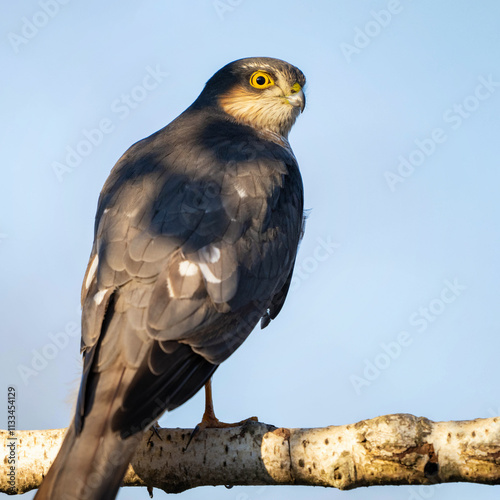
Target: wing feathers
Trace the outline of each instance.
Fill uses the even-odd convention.
[[[285,285],[289,276],[301,230],[302,210],[302,188],[296,164],[283,149],[271,144],[255,149],[260,140],[254,140],[235,148],[234,140],[217,148],[215,156],[208,158],[201,144],[184,144],[182,154],[174,147],[167,147],[168,155],[152,152],[142,155],[138,144],[125,160],[131,163],[136,158],[148,158],[150,162],[128,168],[120,162],[109,178],[101,196],[98,212],[95,247],[87,273],[88,290],[84,291],[84,322],[83,343],[87,377],[102,374],[118,363],[136,372],[122,405],[113,422],[116,428],[142,427],[154,410],[147,401],[161,398],[160,409],[172,409],[191,397],[223,361],[240,345],[263,315],[267,322],[279,312],[284,296],[274,303],[273,298]],[[145,142],[143,147],[163,147],[159,136]],[[105,313],[111,303],[110,315]]]

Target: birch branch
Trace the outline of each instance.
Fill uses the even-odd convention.
[[[487,484],[500,484],[500,418],[478,419],[467,421],[434,422],[426,418],[405,414],[396,414],[376,418],[349,425],[307,429],[277,428],[268,424],[251,422],[240,427],[202,430],[184,451],[191,429],[159,429],[159,437],[148,431],[137,451],[124,480],[124,486],[144,486],[159,488],[168,493],[179,492],[199,486],[214,485],[302,485],[335,487],[344,490],[363,486],[386,485],[434,484],[449,482],[471,482]],[[15,468],[15,486],[9,489],[9,481],[12,477],[8,462],[10,448],[5,447],[7,458],[0,466],[0,493],[20,494],[38,487],[54,459],[61,444],[65,429],[37,431],[16,431],[14,441],[7,431],[0,431],[0,440],[6,447],[15,441],[17,447],[17,460]]]

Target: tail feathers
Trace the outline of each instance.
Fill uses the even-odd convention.
[[[77,432],[74,420],[69,428],[57,457],[34,498],[37,500],[107,500],[115,498],[130,461],[138,444],[142,437],[142,432],[126,438],[121,437],[120,433],[111,429],[110,418],[122,401],[127,370],[122,368],[107,374],[103,377],[96,376],[94,381],[100,378],[96,390],[97,394],[89,406],[81,432]]]
[[[176,344],[173,352],[167,353],[160,347],[160,343],[155,342],[149,356],[148,363],[143,363],[134,376],[127,385],[121,406],[113,416],[112,428],[120,431],[123,437],[144,429],[157,419],[166,410],[171,411],[192,397],[210,378],[217,367],[204,359],[201,355],[194,353],[189,345],[181,344]]]
[[[60,451],[37,493],[35,500],[107,500],[115,498],[134,452],[141,437],[142,433],[124,440],[116,433],[107,432],[102,436],[93,433],[87,420],[81,435],[76,436],[74,424],[69,428]]]
[[[130,461],[145,429],[164,411],[172,409],[189,399],[209,378],[217,367],[192,351],[190,346],[174,342],[168,346],[155,342],[138,367],[130,366],[121,355],[116,356],[114,362],[103,371],[98,371],[95,363],[85,360],[91,364],[82,382],[82,388],[75,418],[68,431],[60,451],[36,495],[36,500],[110,500],[115,498]],[[95,354],[104,359],[109,353],[105,344],[100,344]]]

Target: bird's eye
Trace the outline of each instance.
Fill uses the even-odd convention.
[[[274,84],[273,80],[269,74],[262,71],[255,71],[251,76],[249,82],[252,86],[259,89],[263,89],[268,87]]]

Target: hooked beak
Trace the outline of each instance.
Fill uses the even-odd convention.
[[[286,96],[286,99],[288,103],[295,107],[300,107],[300,110],[302,113],[305,107],[305,96],[303,91],[297,83],[292,87],[292,92],[294,92]],[[294,88],[297,85],[298,89]]]

